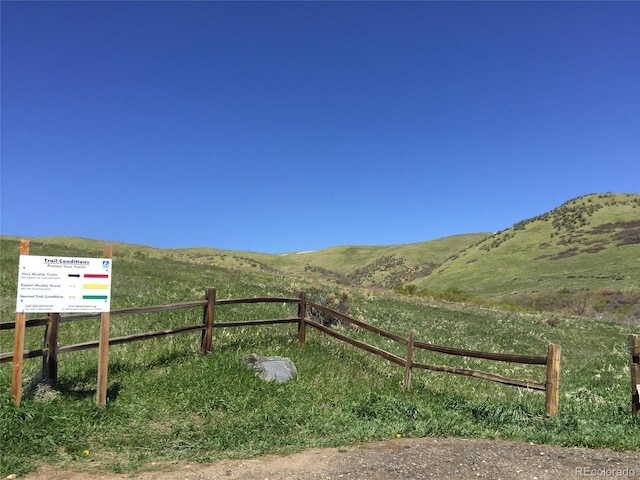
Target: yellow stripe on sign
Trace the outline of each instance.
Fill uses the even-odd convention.
[[[89,284],[84,284],[83,287],[85,289],[107,289],[108,287],[107,285]]]

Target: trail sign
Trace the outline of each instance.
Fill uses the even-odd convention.
[[[110,312],[112,258],[90,258],[20,255],[19,268],[18,288],[16,302],[16,312],[51,313],[74,312],[79,313]]]

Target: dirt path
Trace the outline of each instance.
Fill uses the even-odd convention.
[[[370,443],[356,446],[324,449],[312,449],[288,456],[269,456],[246,460],[226,460],[207,465],[194,464],[150,465],[155,470],[135,474],[93,473],[65,471],[46,466],[36,473],[23,477],[29,480],[217,480],[317,480],[338,479],[342,480],[431,479],[522,479],[635,478],[640,479],[640,452],[616,452],[611,450],[557,447],[498,440],[476,440],[456,438],[403,439]]]

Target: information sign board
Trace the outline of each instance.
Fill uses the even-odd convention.
[[[111,286],[111,276],[112,258],[87,258],[20,255],[19,268],[18,288],[16,302],[16,312],[58,313],[71,312],[81,313],[110,312]]]

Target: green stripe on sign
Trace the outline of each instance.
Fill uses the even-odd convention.
[[[105,295],[84,295],[82,298],[86,300],[105,300],[109,297]]]

